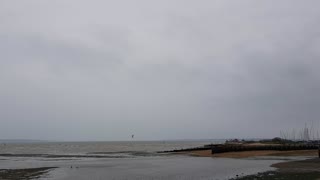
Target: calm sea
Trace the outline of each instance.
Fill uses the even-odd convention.
[[[70,155],[86,156],[107,155],[120,157],[123,156],[135,156],[152,154],[161,151],[169,150],[182,149],[202,146],[206,144],[219,143],[223,143],[225,140],[207,140],[203,141],[130,141],[108,142],[52,142],[30,143],[0,143],[0,154],[8,154],[24,156],[31,156],[56,155],[54,156],[63,155],[63,156]]]

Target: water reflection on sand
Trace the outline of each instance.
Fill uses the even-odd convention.
[[[180,142],[82,142],[60,143],[16,144],[8,144],[0,147],[0,169],[17,169],[47,167],[58,167],[49,171],[42,179],[51,180],[84,180],[91,179],[95,180],[102,179],[180,179],[228,179],[240,175],[254,174],[258,172],[272,170],[270,165],[284,160],[278,158],[242,159],[213,158],[209,157],[194,157],[183,155],[157,154],[156,151],[179,149],[184,148],[194,147],[216,142],[212,141],[203,142],[201,141],[182,141]]]
[[[52,170],[45,176],[41,179],[53,180],[55,179],[70,180],[84,180],[91,179],[95,180],[102,179],[227,179],[241,175],[253,174],[262,171],[273,170],[269,165],[282,161],[275,159],[270,160],[266,159],[261,160],[251,159],[239,159],[217,158],[200,157],[180,156],[174,156],[149,157],[127,158],[73,158],[69,159],[43,158],[23,158],[19,157],[13,158],[11,157],[0,161],[0,167],[5,165],[8,168],[18,168],[51,167],[59,167]]]

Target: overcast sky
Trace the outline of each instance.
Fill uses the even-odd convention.
[[[89,0],[1,0],[0,8],[0,139],[11,138],[61,140],[129,140],[134,133],[137,140],[188,139],[211,138],[259,138],[279,136],[280,130],[287,131],[304,127],[305,122],[319,127],[320,111],[320,1],[316,0],[303,1],[299,0],[246,0],[242,1],[214,0],[134,0]]]

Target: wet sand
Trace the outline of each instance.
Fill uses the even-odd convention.
[[[310,159],[298,161],[284,162],[274,164],[272,167],[276,167],[277,169],[276,171],[272,171],[261,173],[254,175],[245,176],[240,178],[237,178],[237,180],[252,180],[256,179],[267,180],[277,179],[286,180],[299,180],[303,179],[310,180],[319,180],[320,178],[320,158],[313,158],[315,159]]]
[[[320,158],[315,158],[311,159],[303,160],[299,161],[287,162],[283,162],[272,165],[272,167],[275,167],[279,169],[280,171],[285,172],[319,172],[320,174]]]
[[[57,179],[61,180],[104,179],[102,178],[117,179],[169,179],[173,180],[178,179],[230,179],[244,176],[245,180],[255,179],[259,176],[269,178],[271,173],[280,177],[300,177],[303,172],[305,177],[318,176],[319,172],[309,171],[297,171],[294,169],[302,169],[307,166],[309,170],[318,168],[320,162],[315,160],[303,161],[297,161],[293,164],[285,161],[291,160],[296,160],[298,155],[304,156],[309,155],[314,155],[315,151],[257,151],[230,153],[221,153],[219,158],[211,154],[211,151],[198,151],[191,154],[171,154],[171,155],[130,158],[91,158],[93,157],[65,159],[42,157],[13,157],[15,156],[4,157],[0,162],[0,167],[11,167],[11,170],[0,170],[0,179],[18,180],[34,179],[41,177],[40,179],[51,180]],[[292,156],[286,160],[282,156]],[[253,156],[266,155],[266,158]],[[20,169],[26,167],[34,168],[32,169]],[[276,168],[281,169],[281,171],[276,171]],[[49,167],[58,167],[53,169]]]
[[[174,155],[170,156],[126,159],[128,158],[102,159],[91,158],[67,160],[60,161],[49,158],[34,160],[17,158],[13,159],[16,163],[11,164],[14,166],[19,164],[20,167],[28,167],[28,164],[41,167],[43,168],[20,169],[0,170],[0,179],[15,180],[39,179],[50,180],[65,180],[104,179],[104,178],[113,179],[167,179],[171,180],[180,179],[238,179],[243,180],[264,179],[268,180],[277,178],[286,180],[293,179],[304,179],[306,178],[311,180],[320,177],[320,159],[315,159],[299,161],[292,161],[295,157],[290,157],[292,162],[282,161],[283,156],[278,156],[278,160],[273,157],[262,159],[258,158],[223,158],[201,157],[196,157],[180,155]],[[59,168],[51,168],[50,165],[53,165]],[[292,151],[288,154],[292,155]]]
[[[33,179],[37,179],[42,177],[50,171],[48,170],[54,169],[54,167],[41,167],[43,168],[38,168],[20,169],[1,169],[0,172],[0,179],[7,180],[14,180]]]
[[[151,157],[127,158],[76,158],[72,160],[56,160],[52,158],[37,158],[6,157],[6,160],[0,161],[0,165],[17,169],[28,167],[59,167],[51,170],[40,179],[49,180],[84,180],[91,179],[95,180],[102,179],[138,179],[170,180],[183,179],[229,179],[235,177],[238,175],[248,175],[266,171],[274,170],[274,167],[270,167],[271,165],[283,161],[274,159],[268,160],[232,159],[226,158],[196,157],[181,155],[169,155],[171,156]],[[18,180],[25,180],[24,175]]]
[[[231,152],[211,155],[211,150],[194,151],[175,153],[156,153],[154,149],[161,149],[166,147],[166,144],[160,143],[152,143],[147,146],[141,146],[141,143],[136,145],[136,148],[130,147],[136,144],[131,144],[126,148],[123,144],[97,143],[92,148],[92,143],[86,144],[69,143],[63,144],[55,144],[25,145],[12,145],[4,147],[0,156],[0,179],[7,179],[11,180],[15,179],[24,180],[29,179],[58,180],[111,179],[167,179],[171,180],[182,179],[229,179],[237,177],[255,174],[262,172],[282,173],[282,175],[289,172],[281,171],[275,171],[278,166],[282,166],[282,170],[286,164],[278,164],[276,163],[297,160],[303,160],[307,156],[317,156],[317,151],[313,150],[285,151],[255,151]],[[147,151],[142,148],[151,146],[155,148]],[[312,175],[318,175],[313,171],[308,173]],[[287,165],[288,169],[294,169],[294,167]],[[77,153],[66,153],[63,151],[70,152],[74,151]],[[137,151],[127,151],[131,149],[137,149]],[[53,170],[49,167],[58,167]],[[30,150],[25,150],[26,145]]]

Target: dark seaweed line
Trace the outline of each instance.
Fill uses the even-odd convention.
[[[50,158],[128,158],[128,156],[117,156],[95,155],[61,155],[43,154],[0,154],[0,158],[1,156],[4,157],[33,157]]]
[[[19,169],[0,169],[0,179],[15,180],[20,180],[24,179],[26,180],[35,179],[39,178],[47,173],[49,170],[57,168],[58,167],[40,167],[42,168],[37,168]]]

